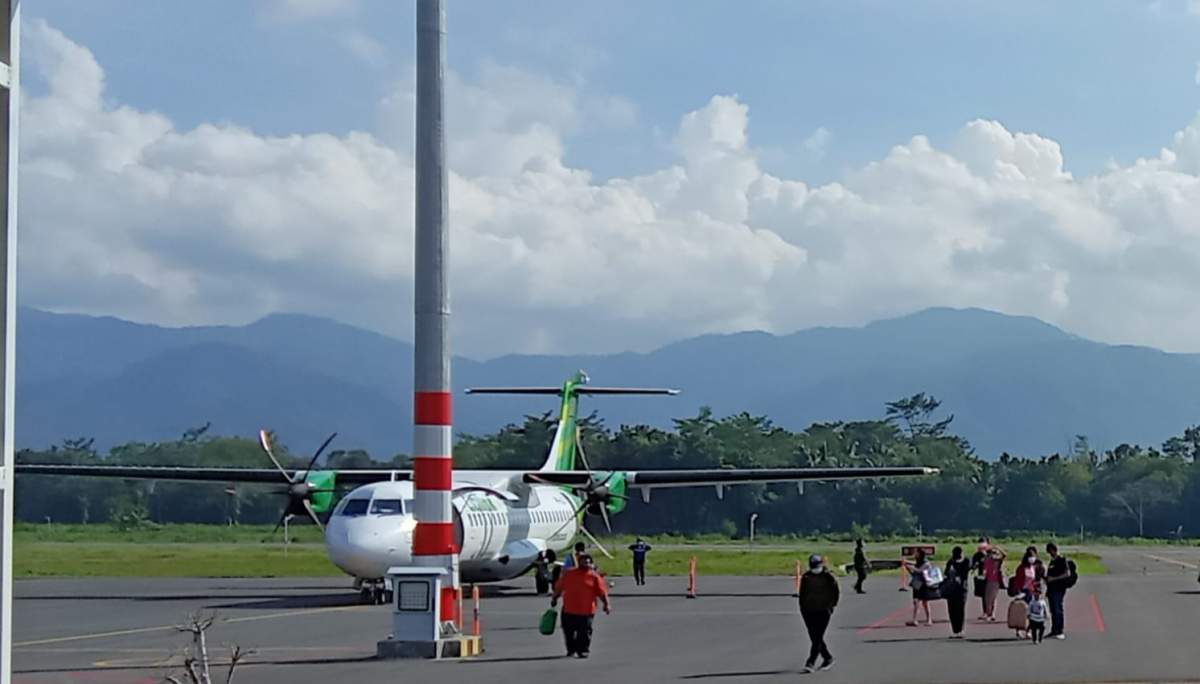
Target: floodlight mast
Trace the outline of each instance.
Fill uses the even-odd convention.
[[[452,400],[450,379],[448,261],[448,189],[445,146],[444,93],[446,14],[443,0],[418,0],[416,22],[417,67],[415,152],[414,391],[413,476],[415,527],[412,552],[415,564],[446,568],[449,580],[443,585],[440,617],[443,624],[456,622],[459,600],[458,550],[454,532],[451,497],[453,478],[452,453]]]
[[[0,106],[5,112],[0,121],[0,170],[4,177],[0,185],[3,206],[0,210],[0,246],[4,251],[3,265],[0,271],[0,299],[3,303],[3,312],[0,318],[3,347],[0,369],[3,397],[3,418],[0,422],[0,684],[11,684],[12,606],[12,574],[14,415],[17,244],[19,69],[20,25],[20,0],[0,0],[0,10],[3,14],[0,30]]]

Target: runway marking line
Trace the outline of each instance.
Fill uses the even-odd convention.
[[[1089,594],[1090,601],[1096,625],[1098,631],[1102,633],[1106,631],[1106,627],[1098,601],[1095,594]]]
[[[879,628],[896,618],[902,618],[912,608],[909,606],[903,606],[898,609],[888,614],[876,621],[858,630],[856,634],[861,636],[871,630]]]
[[[14,648],[96,639],[175,630],[177,625],[162,625],[158,626],[127,629],[26,641],[12,644]],[[323,613],[360,610],[368,607],[357,605],[355,606],[343,606],[308,609],[227,619],[220,621],[226,623],[239,623]]]
[[[1180,560],[1163,557],[1150,554],[1142,554],[1144,557],[1161,562],[1178,565],[1190,569],[1200,569],[1200,565]]]

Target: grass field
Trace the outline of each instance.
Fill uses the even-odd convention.
[[[294,542],[285,549],[276,535],[273,542],[264,542],[272,530],[269,526],[167,525],[126,532],[106,525],[20,525],[15,529],[14,577],[106,576],[113,577],[283,577],[343,575],[327,560],[319,531],[313,526],[290,528]],[[691,556],[696,556],[700,575],[793,575],[797,561],[819,552],[834,567],[851,561],[852,543],[787,538],[764,538],[753,546],[717,537],[692,539],[665,536],[646,539],[654,546],[647,569],[651,575],[685,575]],[[602,568],[615,577],[631,573],[627,547],[634,539],[627,535],[600,539],[614,556],[612,560],[596,554]],[[1082,574],[1101,574],[1107,571],[1096,554],[1074,552],[1063,544]],[[874,559],[897,558],[901,540],[867,544],[868,555]],[[931,540],[938,548],[935,558],[944,561],[955,542],[972,549],[965,540]],[[1029,542],[1014,539],[1006,546],[1017,551]],[[895,577],[895,570],[881,573]]]

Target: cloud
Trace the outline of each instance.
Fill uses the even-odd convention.
[[[351,30],[343,33],[339,36],[339,41],[343,48],[362,61],[370,66],[377,67],[387,62],[387,52],[382,43],[366,33],[356,30]]]
[[[823,159],[827,153],[828,147],[832,140],[832,134],[826,127],[819,127],[802,142],[803,147],[810,157],[816,160]]]
[[[574,132],[629,121],[589,107],[601,95],[512,67],[485,63],[474,80],[448,74],[454,348],[479,357],[514,351],[572,352],[643,349],[695,334],[757,328],[783,332],[814,324],[853,324],[933,305],[976,306],[1037,316],[1094,338],[1195,350],[1200,327],[1200,118],[1183,128],[1160,153],[1080,179],[1065,171],[1062,149],[1053,140],[987,120],[968,121],[944,148],[919,135],[835,182],[817,186],[765,173],[750,139],[751,107],[733,96],[716,96],[682,117],[671,139],[675,161],[650,173],[599,181],[563,160]],[[382,103],[378,131],[268,137],[232,124],[206,124],[184,131],[161,115],[112,102],[93,54],[41,22],[27,30],[31,66],[42,74],[49,90],[23,100],[21,296],[30,305],[176,324],[246,321],[278,309],[325,315],[406,337],[411,335],[413,194],[411,78]]]
[[[358,0],[268,0],[266,7],[269,14],[277,18],[293,20],[303,20],[327,17],[347,13],[356,9],[358,5]]]

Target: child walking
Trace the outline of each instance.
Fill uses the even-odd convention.
[[[1042,643],[1046,619],[1049,612],[1049,605],[1043,594],[1040,584],[1034,584],[1033,596],[1030,602],[1028,616],[1029,632],[1032,643],[1037,644]]]

